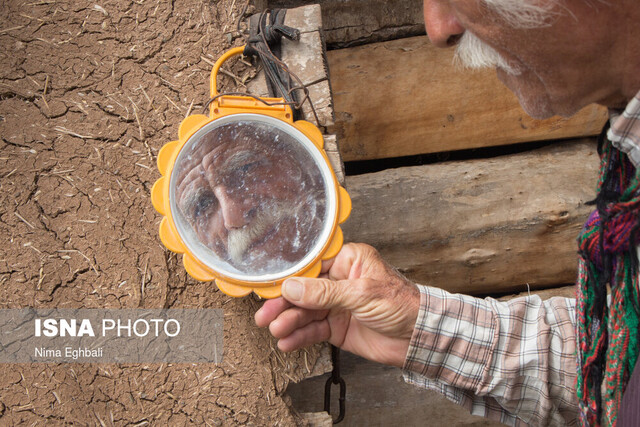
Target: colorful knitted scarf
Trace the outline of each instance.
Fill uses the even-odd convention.
[[[597,197],[593,202],[597,208],[589,217],[578,239],[580,257],[577,284],[577,314],[578,370],[577,389],[583,425],[598,426],[614,426],[624,390],[635,365],[639,349],[638,342],[640,303],[638,258],[636,248],[640,240],[640,174],[632,165],[625,154],[613,147],[606,137],[607,125],[599,138],[598,151],[601,157],[601,163]],[[610,304],[606,303],[610,293]]]

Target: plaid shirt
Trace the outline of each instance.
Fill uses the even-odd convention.
[[[608,137],[614,146],[626,154],[637,169],[640,165],[640,91],[629,103],[623,112],[610,109],[611,127],[608,133]]]
[[[577,398],[575,393],[576,361],[575,300],[558,297],[543,301],[536,295],[501,302],[491,298],[480,299],[420,285],[421,306],[404,366],[404,381],[429,389],[438,391],[452,401],[465,407],[472,413],[511,425],[576,425],[578,410]],[[623,111],[611,111],[611,127],[608,136],[614,145],[627,154],[636,166],[640,165],[640,92]]]

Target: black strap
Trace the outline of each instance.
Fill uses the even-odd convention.
[[[331,345],[331,352],[333,368],[331,376],[327,380],[325,384],[324,407],[324,411],[331,415],[331,390],[332,384],[339,385],[339,396],[338,400],[339,404],[339,412],[337,417],[333,420],[333,424],[338,424],[344,419],[345,413],[346,389],[346,384],[340,373],[340,359],[339,361],[340,350],[337,346]]]
[[[300,40],[300,30],[284,25],[284,21],[286,14],[286,9],[275,9],[269,13],[267,11],[251,16],[249,20],[250,25],[249,36],[244,52],[245,56],[257,59],[262,65],[265,72],[268,90],[271,97],[281,97],[293,108],[294,118],[298,119],[302,117],[302,112],[297,108],[300,104],[290,75],[285,64],[281,60],[281,41],[282,37],[292,40]]]

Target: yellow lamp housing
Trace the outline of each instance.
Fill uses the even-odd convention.
[[[249,96],[218,94],[216,77],[221,65],[229,58],[242,53],[244,46],[226,52],[216,63],[211,74],[211,102],[209,115],[191,115],[180,123],[177,140],[165,144],[158,154],[157,165],[162,176],[153,186],[151,196],[154,208],[163,216],[159,229],[160,240],[171,251],[183,254],[183,263],[187,272],[198,281],[214,281],[220,290],[233,297],[241,297],[253,292],[265,299],[281,296],[281,284],[287,278],[297,276],[316,277],[320,274],[322,261],[336,256],[343,244],[343,235],[339,225],[347,219],[351,210],[351,200],[345,189],[339,185],[325,152],[323,136],[317,127],[305,120],[293,121],[292,109],[280,98],[257,98]]]

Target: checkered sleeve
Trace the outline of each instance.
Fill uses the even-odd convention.
[[[636,168],[640,167],[640,92],[629,102],[624,111],[609,110],[611,127],[608,132],[608,137],[612,144],[623,152],[627,154],[629,158]]]
[[[450,400],[468,409],[472,414],[486,417],[510,425],[577,425],[577,399],[575,393],[576,363],[575,354],[575,301],[567,298],[553,298],[543,302],[538,296],[530,296],[502,302],[490,298],[482,299],[456,294],[420,285],[421,307],[405,362],[404,377],[407,382],[440,392]]]

